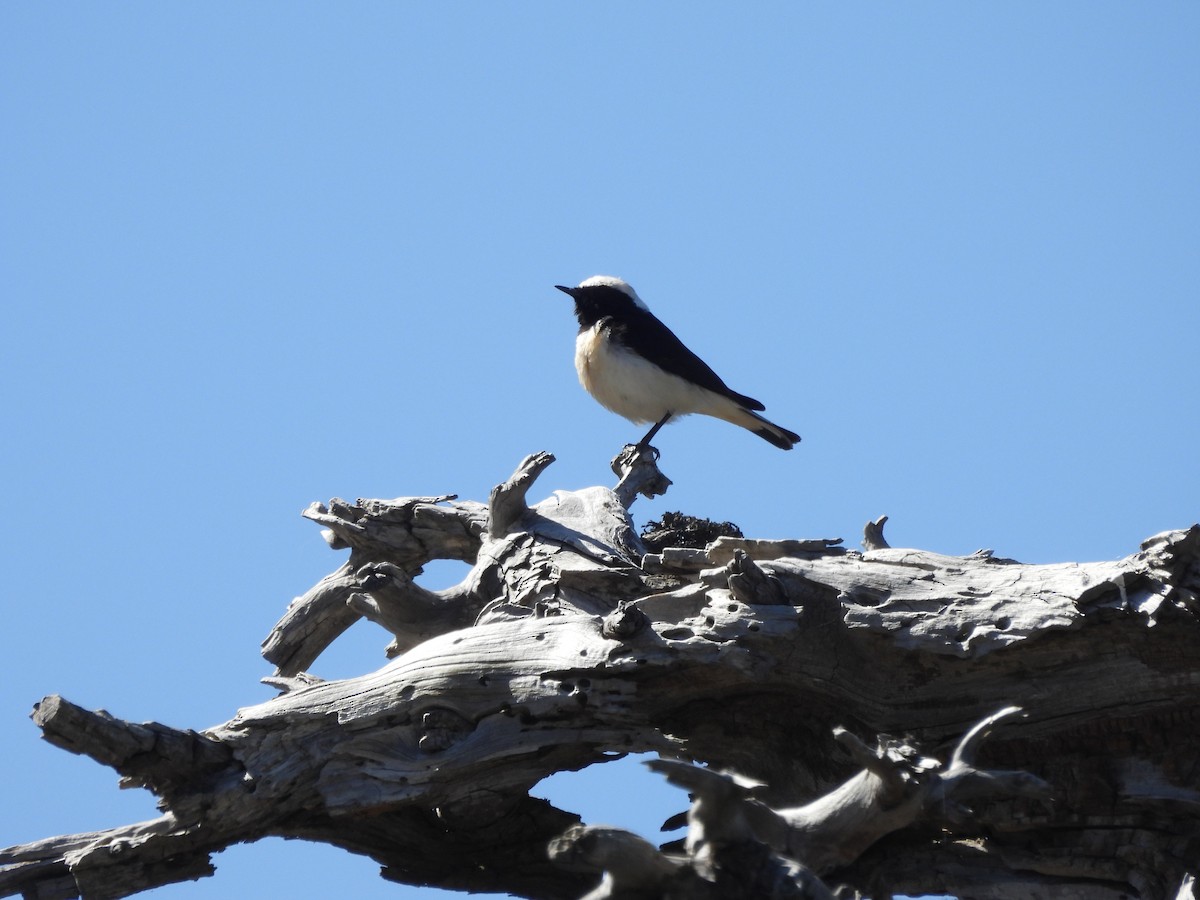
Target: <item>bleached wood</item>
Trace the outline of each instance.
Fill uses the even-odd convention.
[[[330,503],[307,512],[352,559],[292,605],[264,646],[283,694],[198,734],[155,724],[138,725],[48,698],[38,721],[55,743],[112,765],[159,796],[165,815],[151,822],[88,835],[68,835],[0,851],[0,895],[117,897],[210,872],[209,853],[272,834],[326,841],[378,860],[391,880],[548,898],[580,897],[597,886],[597,872],[550,857],[546,848],[578,819],[527,794],[546,775],[646,749],[699,761],[761,783],[753,802],[787,824],[787,840],[775,841],[760,822],[701,862],[676,847],[670,860],[611,872],[614,885],[638,871],[768,875],[782,896],[816,896],[824,885],[887,886],[910,894],[944,890],[986,896],[1176,896],[1200,854],[1200,739],[1195,728],[1200,702],[1200,526],[1156,535],[1125,560],[1028,566],[985,553],[959,557],[895,547],[852,552],[835,541],[720,539],[701,552],[665,550],[646,560],[623,495],[602,487],[556,493],[530,505],[526,494],[548,460],[535,454],[486,505],[438,497]],[[362,614],[395,637],[393,662],[354,679],[319,681],[319,651]],[[438,593],[420,587],[420,566],[440,557],[473,563],[462,584]],[[986,742],[974,727],[1012,704],[1025,715],[997,722]],[[707,897],[713,882],[699,875],[678,897]]]
[[[629,508],[640,494],[649,499],[665,494],[672,482],[659,469],[657,463],[659,453],[654,447],[631,444],[625,446],[622,450],[611,462],[611,468],[620,480],[613,490],[624,507]]]
[[[868,523],[864,526],[863,548],[867,550],[875,550],[886,549],[890,547],[883,534],[883,529],[889,516],[884,515]]]

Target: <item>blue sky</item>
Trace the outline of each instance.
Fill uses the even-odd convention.
[[[1,8],[0,272],[5,302],[0,408],[6,497],[0,734],[8,766],[0,791],[0,846],[153,816],[148,794],[118,791],[111,771],[43,744],[26,715],[49,692],[126,717],[201,729],[270,696],[258,645],[291,599],[341,562],[298,512],[312,500],[448,493],[479,500],[528,453],[546,448],[559,457],[532,493],[611,483],[608,459],[642,431],[593,404],[575,381],[571,303],[551,285],[619,274],[734,388],[764,401],[769,416],[805,436],[791,454],[716,420],[686,419],[658,436],[671,493],[633,508],[639,523],[670,509],[736,522],[752,537],[842,537],[856,547],[864,522],[886,512],[891,543],[956,554],[984,547],[1029,562],[1120,558],[1151,534],[1200,520],[1197,336],[1200,332],[1200,7],[1193,3],[922,4],[150,4],[4,4]],[[435,897],[380,882],[374,864],[325,848],[274,841],[220,855],[216,879],[156,890],[155,897]],[[378,667],[388,637],[361,624],[313,668],[332,678]],[[599,772],[557,799],[597,822],[620,814],[594,805],[629,776]],[[621,821],[648,830],[684,800],[649,778]]]

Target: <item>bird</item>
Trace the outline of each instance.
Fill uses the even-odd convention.
[[[655,423],[635,447],[646,448],[664,424],[687,414],[706,414],[745,428],[779,448],[790,451],[801,437],[758,414],[766,408],[761,402],[731,390],[719,376],[652,313],[630,284],[615,276],[596,275],[575,286],[554,285],[573,299],[580,330],[576,340],[575,365],[582,387],[604,407],[636,423]]]

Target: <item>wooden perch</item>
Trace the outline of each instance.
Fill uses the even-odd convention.
[[[231,751],[223,744],[189,730],[181,731],[158,723],[132,724],[116,718],[103,711],[91,712],[56,696],[46,698],[35,706],[32,716],[47,741],[70,752],[88,755],[98,762],[112,767],[123,776],[122,787],[147,787],[167,800],[183,791],[205,783],[212,774],[223,771],[231,762]]]
[[[394,639],[385,652],[390,659],[430,637],[472,625],[483,604],[482,598],[462,585],[443,591],[430,591],[422,587],[401,567],[389,562],[374,562],[363,566],[354,574],[361,591],[348,595],[346,603],[351,610],[394,634]]]
[[[484,504],[434,497],[331,503],[306,512],[351,559],[291,605],[263,646],[283,694],[200,733],[87,712],[54,697],[40,703],[37,720],[49,740],[103,762],[157,794],[165,815],[150,822],[90,834],[62,836],[0,851],[0,895],[113,898],[211,872],[210,853],[270,835],[325,841],[377,860],[389,880],[558,900],[597,890],[607,839],[586,831],[546,852],[579,818],[527,794],[543,777],[642,750],[695,760],[757,782],[751,804],[780,818],[782,839],[754,835],[736,846],[776,890],[848,888],[1025,897],[1035,893],[1175,898],[1200,859],[1200,622],[1200,526],[1156,535],[1125,560],[1028,566],[982,553],[964,557],[880,546],[859,554],[831,540],[758,541],[726,535],[702,547],[661,547],[648,556],[627,512],[633,497],[600,487],[556,493],[531,505],[527,494],[551,458],[535,454]],[[392,636],[394,661],[352,679],[322,681],[314,669],[325,646],[363,615]],[[460,584],[441,592],[420,586],[421,567],[434,559],[468,560],[473,567]],[[837,725],[848,735],[882,736],[876,749],[832,736]],[[635,877],[637,847],[614,884]],[[1016,705],[1024,716],[990,720],[996,710]]]
[[[672,482],[659,469],[657,463],[659,456],[658,452],[654,447],[629,444],[611,462],[612,470],[620,479],[614,491],[622,505],[628,509],[636,499],[639,494],[649,499],[665,494]]]
[[[663,854],[650,842],[624,830],[599,826],[574,825],[551,842],[548,851],[551,860],[564,867],[571,867],[601,875],[601,883],[581,900],[604,900],[621,897],[660,897],[679,880],[683,867]]]
[[[489,512],[488,536],[494,539],[502,537],[526,515],[528,510],[525,500],[528,491],[541,472],[554,461],[553,455],[545,452],[529,455],[522,461],[517,470],[508,480],[494,488],[489,499]]]
[[[1032,774],[1018,771],[980,770],[967,761],[968,750],[986,735],[996,722],[1020,710],[1011,706],[981,721],[959,742],[946,768],[907,740],[880,739],[874,752],[848,730],[837,728],[833,734],[863,770],[826,795],[801,807],[777,810],[752,800],[750,816],[757,835],[779,854],[801,861],[822,875],[852,863],[882,837],[924,819],[938,821],[953,819],[954,824],[969,828],[975,823],[965,815],[967,801],[1025,798],[1049,802],[1053,788]]]
[[[364,615],[351,601],[352,596],[363,591],[362,576],[370,573],[369,564],[389,564],[415,577],[424,564],[438,558],[474,562],[487,524],[487,509],[478,503],[452,503],[454,495],[435,497],[401,498],[392,501],[370,500],[350,504],[336,498],[327,506],[313,503],[302,515],[326,527],[325,538],[333,549],[351,548],[349,561],[293,602],[262,645],[262,655],[277,666],[277,676],[293,677],[307,669],[326,647]]]
[[[883,536],[883,529],[888,517],[884,515],[873,521],[867,523],[864,529],[863,548],[868,551],[875,550],[889,549],[890,545]]]
[[[880,838],[925,818],[943,820],[948,808],[963,809],[962,800],[987,795],[1003,799],[1016,796],[1050,800],[1051,787],[1028,773],[987,771],[976,769],[967,759],[996,722],[1020,710],[1011,706],[979,722],[958,744],[946,768],[908,742],[882,738],[874,752],[846,729],[835,729],[835,737],[864,770],[821,798],[797,809],[773,809],[755,798],[767,785],[738,775],[673,760],[650,761],[649,767],[689,792],[688,833],[681,853],[657,852],[634,835],[615,830],[574,826],[551,848],[551,855],[589,863],[604,874],[601,884],[587,897],[593,900],[633,896],[669,896],[675,900],[803,897],[812,900],[832,900],[834,895],[816,875],[852,862]]]

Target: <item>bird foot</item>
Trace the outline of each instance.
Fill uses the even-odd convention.
[[[657,462],[661,455],[658,449],[647,443],[643,442],[626,445],[623,449],[622,453],[629,452],[635,460],[639,455],[646,453],[652,454],[653,461]]]
[[[611,460],[610,465],[615,475],[622,476],[630,469],[640,464],[656,465],[661,455],[658,449],[648,444],[638,443],[631,443],[624,446],[617,456]]]

